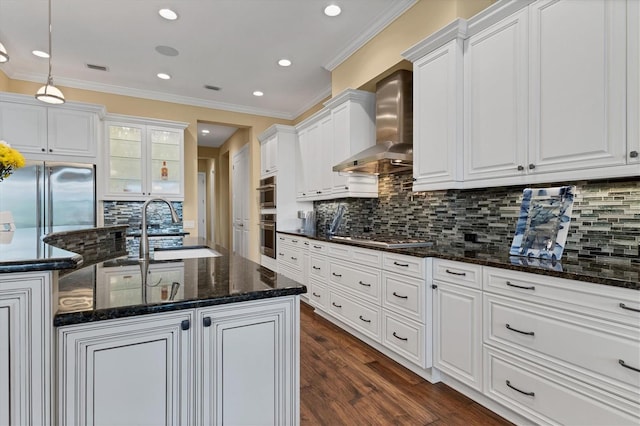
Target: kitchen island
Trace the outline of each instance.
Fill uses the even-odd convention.
[[[0,312],[2,316],[2,346],[0,375],[11,374],[0,381],[0,424],[205,424],[224,423],[297,424],[299,420],[299,294],[306,292],[305,286],[218,247],[216,257],[150,262],[147,269],[141,268],[138,260],[116,250],[117,257],[82,265],[82,258],[73,252],[56,249],[46,246],[38,260],[12,258],[0,263],[0,272],[17,272],[0,274]],[[70,273],[57,270],[76,265],[83,266]]]

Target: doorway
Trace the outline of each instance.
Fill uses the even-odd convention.
[[[248,258],[249,244],[249,165],[248,144],[246,144],[233,156],[232,169],[232,213],[233,239],[232,246],[235,253]]]

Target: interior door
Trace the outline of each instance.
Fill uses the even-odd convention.
[[[248,188],[249,176],[248,145],[245,145],[238,153],[234,155],[232,163],[232,186],[231,190],[233,202],[233,242],[232,246],[235,253],[248,258],[249,205],[249,192]]]

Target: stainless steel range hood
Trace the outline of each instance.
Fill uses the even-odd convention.
[[[394,73],[377,83],[376,88],[376,144],[334,166],[332,171],[341,172],[352,172],[374,174],[388,174],[413,169],[413,75],[411,71],[401,70]]]

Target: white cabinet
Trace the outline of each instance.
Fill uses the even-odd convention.
[[[50,336],[51,300],[50,292],[51,280],[49,273],[13,273],[0,276],[0,424],[15,426],[30,424],[41,425],[51,424],[51,378],[50,362],[51,340]]]
[[[303,174],[301,184],[298,190],[298,200],[323,200],[347,197],[377,197],[377,176],[333,172],[333,166],[351,156],[375,143],[375,122],[373,117],[375,105],[375,97],[373,93],[355,90],[346,90],[325,103],[326,107],[297,126]]]
[[[145,199],[151,196],[159,196],[174,200],[182,200],[184,196],[184,149],[183,144],[185,123],[181,123],[112,115],[105,122],[105,137],[106,141],[104,156],[102,199]]]
[[[266,425],[297,424],[299,420],[299,306],[298,297],[279,298],[110,320],[60,327],[58,333],[59,401],[59,425],[92,424],[262,424]]]
[[[58,328],[59,407],[59,425],[96,424],[157,424],[174,425],[192,423],[191,396],[192,392],[193,358],[192,311],[183,311],[62,327]]]
[[[197,323],[202,324],[202,349],[198,351],[197,389],[202,389],[202,393],[196,397],[197,424],[245,425],[290,425],[299,423],[298,395],[299,381],[297,373],[299,354],[298,303],[292,298],[288,300],[273,299],[239,306],[230,305],[200,309],[197,314]]]
[[[463,45],[462,38],[466,30],[466,21],[459,19],[402,54],[413,62],[414,80],[414,169],[413,173],[414,181],[413,187],[414,191],[461,187],[463,160],[462,118],[463,98],[462,86],[463,80]]]
[[[277,171],[278,161],[278,139],[276,135],[274,135],[262,141],[261,142],[261,177],[265,177],[274,173]]]
[[[1,94],[0,99],[0,139],[4,140],[18,150],[28,159],[41,160],[48,160],[96,162],[97,149],[99,137],[98,129],[100,117],[103,113],[103,107],[93,105],[69,102],[63,105],[47,107],[30,98],[21,95]]]
[[[627,162],[634,167],[635,174],[640,175],[640,2],[634,1],[628,1],[627,4],[627,152]]]
[[[529,70],[528,51],[528,11],[526,8],[475,34],[476,26],[469,25],[470,37],[465,41],[464,64],[464,181],[469,180],[521,175],[525,173],[527,162],[528,118],[528,74]],[[478,27],[484,22],[480,21]]]

